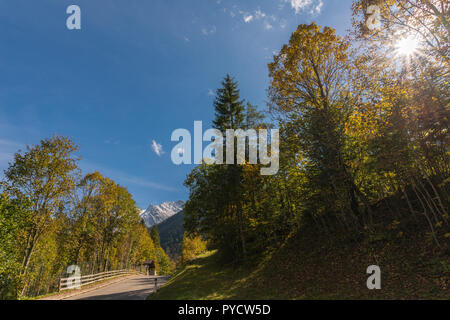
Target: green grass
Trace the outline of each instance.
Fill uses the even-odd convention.
[[[242,291],[243,285],[251,274],[251,269],[242,267],[226,266],[220,263],[218,256],[216,251],[209,251],[190,263],[184,266],[174,274],[172,278],[155,294],[149,296],[148,299],[153,300],[175,300],[182,299],[205,300],[242,299],[246,299],[255,298],[257,293],[249,291]]]

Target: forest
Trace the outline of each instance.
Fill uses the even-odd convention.
[[[263,280],[255,281],[253,298],[355,298],[368,297],[365,281],[358,278],[370,264],[379,264],[397,291],[382,291],[382,298],[448,297],[450,281],[450,160],[449,137],[450,114],[449,41],[448,0],[354,0],[352,8],[353,18],[351,30],[341,36],[331,26],[320,26],[315,23],[300,24],[268,65],[267,107],[263,110],[241,96],[238,80],[231,75],[225,75],[214,101],[215,118],[211,125],[225,135],[226,130],[280,128],[279,171],[273,176],[260,175],[262,165],[249,163],[217,165],[202,163],[189,172],[184,183],[190,194],[184,208],[184,234],[181,246],[171,244],[181,255],[178,268],[188,264],[207,251],[215,251],[220,269],[199,278],[188,278],[190,287],[182,285],[186,299],[210,297],[250,297],[215,294],[227,280],[233,290],[237,285],[223,275],[225,269],[253,271],[254,264],[271,258],[268,294],[263,296]],[[25,299],[55,292],[69,265],[79,265],[83,274],[134,267],[145,260],[155,260],[158,274],[170,274],[174,269],[174,264],[161,247],[157,227],[149,231],[139,217],[140,211],[128,190],[98,172],[83,173],[79,166],[78,146],[67,137],[56,135],[16,153],[0,183],[0,299]],[[193,296],[192,286],[199,289],[203,283],[212,286],[215,279],[225,279],[205,295]],[[376,28],[372,28],[373,17],[368,8],[376,4]],[[189,272],[208,270],[193,266]],[[279,292],[269,286],[283,285]],[[414,282],[404,285],[407,276]],[[169,297],[179,298],[179,290]],[[328,272],[338,268],[342,274]]]
[[[280,171],[273,177],[260,176],[260,165],[198,165],[184,181],[191,194],[185,208],[185,231],[193,237],[202,236],[207,240],[209,249],[217,249],[223,261],[243,265],[279,248],[294,234],[308,234],[314,239],[331,238],[342,235],[350,243],[362,243],[364,239],[383,239],[393,234],[393,240],[417,234],[423,235],[423,248],[432,257],[441,261],[440,275],[448,274],[450,232],[448,211],[450,178],[449,127],[449,42],[448,3],[444,1],[378,1],[358,0],[353,3],[353,28],[344,36],[338,36],[333,28],[301,23],[269,65],[268,111],[261,112],[241,97],[237,80],[227,74],[216,94],[213,127],[223,132],[228,129],[255,129],[275,126],[280,128]],[[367,7],[378,4],[380,21],[378,29],[370,30],[367,25]]]
[[[42,140],[39,145],[28,147],[26,151],[18,151],[6,172],[1,185],[0,206],[0,299],[19,299],[40,296],[58,291],[59,279],[67,276],[66,271],[69,265],[76,265],[80,267],[82,276],[110,270],[133,269],[138,264],[148,260],[155,260],[158,273],[168,274],[172,267],[172,263],[159,244],[159,237],[156,229],[150,233],[139,217],[140,211],[128,190],[97,172],[83,174],[78,166],[77,147],[69,138],[58,136]]]

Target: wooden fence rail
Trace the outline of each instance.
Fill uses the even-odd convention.
[[[74,276],[66,278],[60,278],[59,291],[69,290],[77,288],[100,281],[122,275],[131,274],[137,272],[134,270],[130,270],[125,269],[121,270],[118,270],[105,272],[89,275],[77,277]]]

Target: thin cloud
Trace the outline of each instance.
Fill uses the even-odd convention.
[[[273,27],[269,22],[265,21],[264,24],[264,28],[267,30],[269,30],[273,28]]]
[[[257,20],[261,21],[264,29],[269,30],[276,28],[285,29],[288,24],[286,19],[279,17],[275,14],[268,14],[259,7],[255,10],[241,10],[238,5],[233,5],[230,9],[223,8],[223,12],[228,12],[233,19],[237,15],[241,21],[246,24],[256,23]],[[279,0],[278,7],[278,11],[284,10],[285,6],[288,5],[295,10],[295,14],[299,14],[303,12],[308,13],[314,16],[321,13],[324,5],[324,0]],[[209,30],[203,27],[202,32],[205,36],[211,34]],[[234,30],[235,26],[231,29]]]
[[[296,14],[298,14],[303,11],[304,11],[309,8],[310,8],[310,13],[313,14],[318,14],[320,13],[323,6],[323,0],[284,0],[282,1],[286,3],[290,3],[291,7],[294,9]]]
[[[258,9],[253,12],[255,13],[250,13],[242,11],[239,11],[239,12],[242,16],[245,23],[249,23],[253,21],[259,20],[267,18],[267,14],[264,12],[259,8]],[[275,19],[274,15],[269,18]]]
[[[152,148],[155,153],[159,156],[162,156],[160,155],[164,154],[163,148],[161,144],[158,144],[154,139],[152,142]]]
[[[20,148],[23,147],[23,144],[15,142],[15,141],[8,140],[2,139],[0,139],[0,146],[16,147]]]
[[[255,16],[257,20],[258,19],[265,18],[266,17],[266,13],[263,12],[259,9],[258,8],[255,12]]]
[[[322,0],[320,0],[313,10],[313,13],[319,14],[321,12],[323,5],[324,4]]]
[[[147,188],[165,191],[174,192],[180,191],[178,189],[158,183],[125,173],[121,171],[114,169],[107,168],[103,166],[98,165],[87,160],[81,160],[80,166],[84,173],[91,172],[95,170],[99,172],[109,178],[124,186],[131,185]]]
[[[212,35],[216,33],[217,29],[215,25],[213,25],[213,26],[209,28],[205,28],[205,27],[201,29],[202,34],[206,36]]]
[[[256,10],[252,11],[244,11],[239,9],[235,5],[234,10],[235,8],[240,15],[241,16],[244,23],[249,24],[258,21],[263,21],[263,25],[265,30],[269,30],[274,28],[271,22],[277,22],[278,18],[274,15],[269,15],[258,7]]]
[[[24,150],[26,146],[22,144],[14,141],[2,139],[0,139],[0,172],[3,172],[8,166],[9,162],[11,162],[14,158],[15,153],[16,153],[20,150]]]
[[[245,15],[243,18],[245,23],[249,23],[254,19],[253,15]]]
[[[138,177],[126,175],[116,178],[120,181],[122,181],[127,184],[130,184],[138,186],[143,187],[173,192],[178,191],[177,189],[163,185],[149,181],[143,179]]]

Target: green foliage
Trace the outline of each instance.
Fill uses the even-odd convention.
[[[11,199],[7,194],[3,193],[0,196],[0,300],[11,299],[17,298],[22,284],[20,274],[20,241],[17,236],[22,228],[26,226],[26,222],[29,217],[30,207],[30,203],[24,201],[22,203]]]
[[[157,270],[158,274],[163,275],[169,275],[172,273],[174,266],[172,262],[161,247],[157,247],[156,250],[156,254]]]

